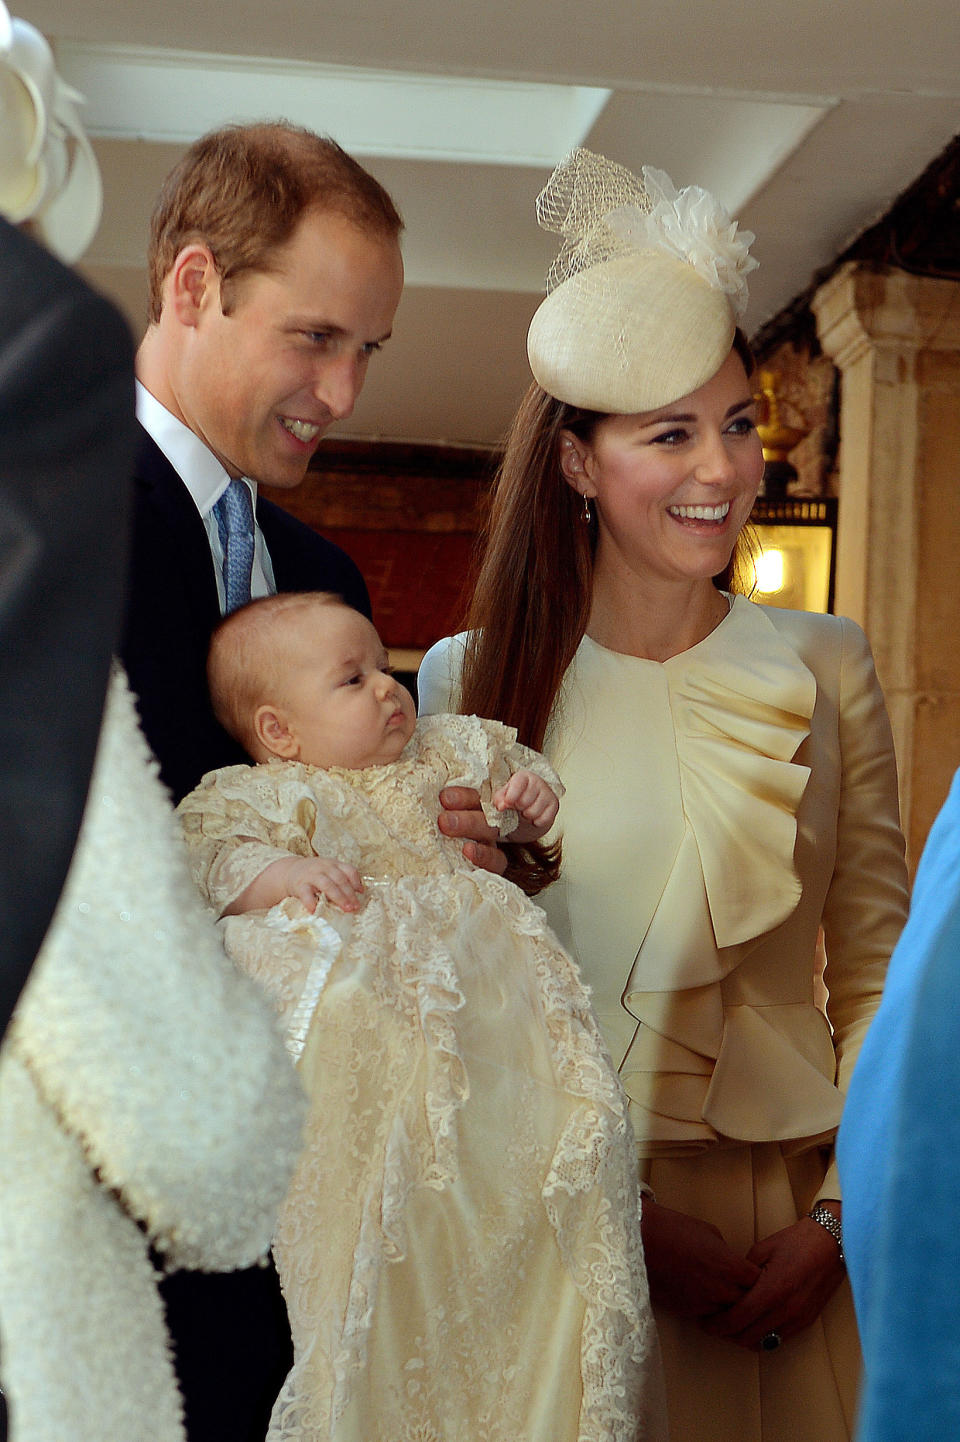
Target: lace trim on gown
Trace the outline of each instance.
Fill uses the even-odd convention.
[[[458,878],[454,883],[390,883],[389,898],[377,896],[354,922],[349,944],[350,968],[365,967],[374,983],[371,1006],[360,996],[349,997],[341,1014],[322,1009],[303,1058],[327,1083],[314,1091],[323,1113],[341,1114],[329,1080],[334,1073],[349,1092],[364,1086],[372,1049],[379,1045],[377,1092],[358,1132],[348,1136],[314,1115],[304,1156],[280,1219],[277,1248],[297,1349],[297,1362],[280,1396],[270,1434],[271,1441],[356,1434],[344,1420],[369,1361],[369,1344],[384,1268],[402,1263],[410,1246],[406,1216],[417,1188],[441,1190],[460,1180],[460,1116],[471,1094],[470,1065],[464,1056],[457,1025],[465,1000],[454,955],[437,937],[457,926],[450,914],[452,888],[464,909],[476,907],[474,878]],[[557,1085],[574,1100],[549,1157],[516,1143],[513,1157],[489,1158],[505,1175],[543,1172],[538,1191],[563,1263],[583,1301],[579,1356],[583,1388],[579,1425],[568,1434],[583,1442],[657,1435],[656,1350],[636,1219],[638,1211],[632,1140],[624,1099],[605,1054],[574,966],[558,951],[534,908],[498,877],[482,877],[478,887],[504,924],[531,950]],[[453,1369],[464,1394],[491,1395],[482,1374],[507,1366],[511,1347],[507,1322],[517,1278],[511,1273],[487,1280],[466,1355],[438,1328],[406,1366]],[[422,1429],[425,1415],[443,1421],[441,1400],[418,1391],[410,1405],[382,1400],[385,1424],[375,1441],[404,1442],[434,1435]],[[357,1236],[342,1293],[331,1283],[328,1235],[322,1218],[351,1204],[358,1205]],[[511,1411],[512,1389],[501,1379],[496,1386],[498,1413],[477,1416],[468,1441],[520,1442],[530,1435]],[[424,1111],[406,1106],[411,1058],[422,1050]],[[435,1434],[446,1442],[468,1442],[467,1434],[449,1423]],[[384,957],[385,924],[396,940]]]
[[[660,1437],[662,1397],[639,1231],[635,1154],[627,1109],[576,968],[549,933],[542,912],[503,879],[474,870],[436,828],[436,794],[444,784],[474,785],[487,797],[520,765],[557,780],[542,758],[516,745],[512,730],[473,718],[432,717],[421,723],[398,764],[359,772],[319,771],[297,765],[233,768],[205,779],[203,797],[181,807],[197,869],[228,890],[238,881],[222,845],[238,831],[263,848],[293,840],[289,817],[308,827],[307,848],[350,861],[365,875],[363,910],[352,916],[322,907],[323,936],[335,933],[313,1021],[303,1041],[300,1070],[313,1102],[304,1152],[281,1216],[276,1246],[297,1356],[274,1412],[269,1442],[319,1437],[358,1442],[605,1442]],[[269,984],[291,1031],[316,959],[317,919],[291,900],[267,914],[226,919],[225,942],[244,969]],[[550,1295],[570,1319],[555,1335],[573,1343],[573,1406],[535,1420],[545,1386],[537,1359],[518,1365],[528,1345],[518,1268],[547,1256],[553,1292],[535,1309],[550,1337]],[[384,1290],[410,1263],[412,1309],[433,1298],[415,1339],[405,1317],[384,1369]],[[472,1204],[494,1168],[498,1214]],[[454,1245],[445,1275],[443,1237],[463,1224],[474,1245]],[[452,1212],[431,1213],[429,1195],[452,1194]],[[483,1111],[487,1091],[500,1098],[492,1118]]]

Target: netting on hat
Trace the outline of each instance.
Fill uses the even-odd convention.
[[[745,277],[759,264],[747,253],[756,236],[739,228],[721,204],[705,189],[693,185],[678,192],[666,172],[643,166],[641,179],[622,166],[579,146],[560,163],[537,199],[537,219],[542,228],[560,234],[562,245],[547,275],[546,290],[548,295],[565,281],[587,269],[623,254],[662,251],[690,265],[711,287],[727,294],[738,321],[742,317],[749,297]]]
[[[633,247],[606,224],[606,215],[628,205],[645,213],[652,210],[653,203],[643,182],[624,167],[580,146],[573,150],[557,167],[537,199],[537,219],[541,227],[562,236],[561,248],[547,275],[546,290],[548,294],[564,281],[583,270],[623,253]]]

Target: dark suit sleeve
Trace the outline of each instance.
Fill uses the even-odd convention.
[[[371,608],[367,587],[356,565],[344,551],[274,504],[261,499],[258,503],[257,517],[271,557],[278,591],[324,590],[341,596],[344,601],[370,618]]]
[[[242,751],[219,726],[210,706],[206,682],[206,658],[210,635],[220,616],[212,559],[203,523],[190,495],[173,468],[146,433],[141,431],[133,488],[134,507],[125,618],[120,653],[137,701],[142,728],[160,764],[161,777],[177,801],[196,785],[205,771],[244,760]]]
[[[116,642],[125,566],[129,484],[135,439],[131,337],[116,309],[40,247],[0,221],[0,681],[3,702],[0,715],[0,1025],[2,1031],[56,905],[76,839],[94,755],[111,655]]]

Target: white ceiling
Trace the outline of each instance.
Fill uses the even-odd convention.
[[[86,267],[141,326],[144,312],[142,258],[147,219],[158,186],[192,132],[223,121],[282,114],[327,132],[358,154],[393,194],[406,221],[404,246],[408,283],[392,342],[377,360],[344,435],[473,444],[497,443],[528,381],[523,338],[555,245],[535,227],[534,198],[571,137],[635,169],[646,163],[665,169],[677,184],[704,183],[758,236],[747,328],[755,329],[789,302],[858,232],[873,221],[960,129],[960,9],[955,0],[837,0],[769,0],[765,8],[727,0],[687,0],[682,7],[613,0],[594,6],[563,0],[488,0],[481,8],[436,0],[223,0],[216,4],[187,0],[18,0],[11,7],[54,39],[63,68],[97,97],[88,114],[105,178],[105,215]],[[525,112],[523,96],[499,81],[589,87],[609,96],[550,90]],[[474,82],[449,97],[443,79]],[[330,66],[391,74],[342,75]],[[434,109],[426,131],[421,119],[424,98]]]

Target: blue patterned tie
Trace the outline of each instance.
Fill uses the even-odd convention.
[[[249,488],[243,480],[232,479],[214,507],[223,553],[223,574],[225,601],[224,614],[228,614],[251,600],[251,578],[254,553],[254,522],[252,500]]]

